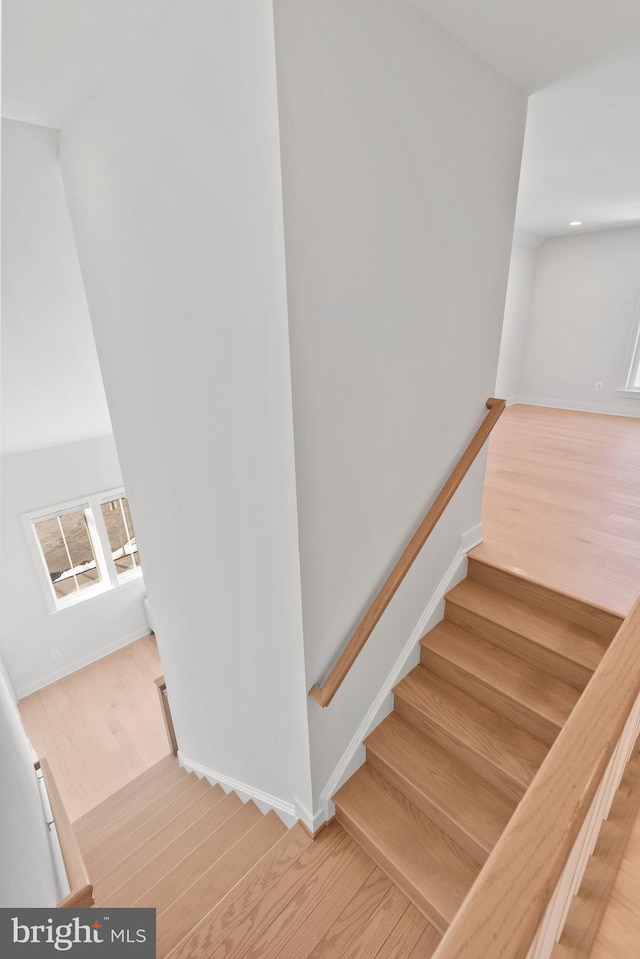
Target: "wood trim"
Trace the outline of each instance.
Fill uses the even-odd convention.
[[[173,755],[177,757],[178,749],[177,740],[169,703],[166,684],[164,674],[154,681],[158,690],[162,714],[171,749]]]
[[[313,830],[301,819],[297,820],[298,824],[302,827],[310,838],[315,841],[323,830],[327,828],[332,823],[336,820],[334,815],[320,825],[317,829]]]
[[[94,904],[93,887],[90,883],[73,891],[66,897],[58,903],[58,908],[91,908]]]
[[[314,684],[308,695],[325,708],[331,701],[404,578],[408,572],[443,512],[484,444],[505,407],[505,400],[490,397],[485,404],[489,411],[431,506],[354,632],[322,685]]]
[[[494,959],[522,959],[527,953],[576,840],[611,757],[619,741],[640,690],[640,596],[636,601],[539,770],[434,955],[434,959],[474,959],[478,956],[490,956]]]
[[[76,906],[93,906],[93,887],[90,881],[78,841],[66,811],[51,769],[47,759],[43,756],[39,759],[39,764],[44,780],[47,791],[71,893],[60,902],[59,907]]]

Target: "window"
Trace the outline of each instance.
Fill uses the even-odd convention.
[[[82,500],[31,513],[24,517],[49,610],[53,612],[106,591],[130,579],[139,577],[142,572],[133,522],[127,498],[123,490],[114,490],[94,495]]]
[[[101,577],[89,528],[86,509],[61,514],[33,523],[56,599],[60,599],[101,582]]]
[[[627,357],[624,380],[621,388],[617,391],[619,396],[636,397],[640,397],[640,302],[636,310],[637,317],[632,339]]]
[[[116,499],[101,503],[101,511],[109,542],[111,556],[119,576],[140,566],[136,539],[128,503],[126,496],[121,496]]]

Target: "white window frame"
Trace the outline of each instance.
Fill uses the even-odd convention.
[[[636,317],[632,335],[627,353],[623,379],[620,387],[617,391],[617,395],[624,398],[640,398],[640,386],[636,387],[632,385],[636,379],[640,365],[640,296],[637,301],[635,313]]]
[[[30,512],[22,517],[29,545],[48,612],[53,614],[77,605],[143,576],[138,559],[134,568],[119,574],[113,561],[108,536],[101,509],[103,504],[127,496],[123,486]],[[62,598],[56,596],[49,574],[46,561],[35,526],[39,522],[84,510],[98,570],[101,576],[100,582],[82,589]]]

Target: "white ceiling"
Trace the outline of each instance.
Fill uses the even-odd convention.
[[[467,47],[526,92],[540,91],[531,98],[517,223],[520,229],[546,236],[569,231],[568,220],[583,220],[586,230],[640,223],[640,190],[635,173],[640,169],[640,112],[636,103],[640,86],[640,0],[410,0]],[[3,116],[58,128],[134,43],[170,0],[3,0]]]
[[[410,0],[468,48],[525,91],[534,92],[595,62],[616,53],[626,45],[640,40],[640,0]]]
[[[5,117],[59,129],[65,118],[78,107],[100,81],[135,42],[169,0],[2,0],[3,63],[2,112]]]
[[[530,97],[516,226],[521,230],[544,237],[570,233],[569,220],[582,220],[584,230],[617,228],[640,223],[640,0],[411,0],[469,49],[521,88],[535,95]]]
[[[592,68],[537,93],[530,98],[518,201],[517,224],[520,229],[545,237],[587,231],[640,225],[640,45],[619,60]],[[572,220],[582,221],[582,227],[574,229],[567,225]]]

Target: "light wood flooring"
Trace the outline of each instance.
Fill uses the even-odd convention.
[[[640,419],[516,405],[506,409],[491,436],[482,516],[484,541],[478,552],[513,564],[545,583],[626,615],[640,587]]]
[[[38,755],[48,758],[70,819],[74,821],[154,764],[170,751],[154,679],[163,673],[154,637],[147,636],[105,657],[22,699],[19,707],[27,733]]]
[[[625,615],[640,590],[640,419],[610,416],[516,405],[506,409],[490,440],[482,519],[484,539],[476,554],[510,562],[542,581]],[[640,954],[640,814],[635,823],[589,959],[637,959]]]

